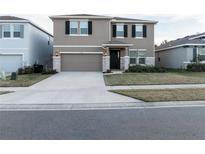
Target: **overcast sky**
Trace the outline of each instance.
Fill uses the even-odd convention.
[[[155,28],[155,40],[157,44],[164,40],[170,40],[201,32],[205,32],[205,13],[204,8],[205,4],[204,0],[191,0],[187,1],[183,0],[77,0],[73,1],[67,0],[32,0],[34,1],[26,0],[0,0],[1,4],[0,15],[13,15],[29,19],[41,27],[52,33],[52,21],[47,17],[50,15],[68,14],[77,13],[96,14],[128,17],[145,19],[150,20],[155,20],[159,21]]]

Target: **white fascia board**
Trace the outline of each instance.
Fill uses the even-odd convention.
[[[112,20],[113,23],[139,23],[144,24],[145,23],[150,24],[148,23],[152,24],[156,24],[159,22],[155,21],[143,21],[129,20]]]
[[[133,44],[102,44],[103,47],[107,47],[111,46],[112,47],[123,46],[127,47],[125,46],[133,46]]]
[[[102,17],[98,16],[100,17],[96,16],[50,16],[51,19],[68,19],[66,18],[75,19],[111,19],[114,17],[107,17],[109,16]]]
[[[103,52],[60,52],[60,54],[103,54]]]
[[[205,37],[205,34],[203,34],[201,35],[189,38],[189,40],[193,40],[201,37]]]
[[[92,47],[97,48],[95,47],[100,47],[102,46],[94,45],[55,45],[52,47],[63,47],[67,48],[78,47],[88,47],[88,48]]]
[[[205,44],[183,44],[179,45],[170,47],[157,50],[155,50],[155,52],[164,51],[165,50],[172,49],[185,46],[205,46]]]

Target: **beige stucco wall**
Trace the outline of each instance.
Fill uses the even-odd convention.
[[[54,26],[54,45],[101,45],[109,40],[109,24],[110,24],[109,20],[101,19],[93,19],[89,21],[92,21],[92,35],[86,36],[70,36],[65,34],[65,21],[70,19],[55,19],[53,20]]]
[[[133,46],[129,48],[132,49],[147,49],[147,51],[146,56],[149,57],[153,57],[154,55],[154,24],[144,24],[147,25],[147,37],[145,38],[140,39],[134,38],[132,38],[132,25],[136,23],[126,23],[124,24],[128,25],[128,37],[122,38],[116,38],[112,37],[112,40],[117,40],[119,41],[133,44]],[[112,23],[112,25],[114,24],[118,24],[116,23]],[[112,32],[111,33],[112,35]]]

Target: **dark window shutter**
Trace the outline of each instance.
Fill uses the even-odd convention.
[[[91,35],[92,35],[92,21],[88,21],[88,34]]]
[[[124,37],[127,37],[128,35],[128,25],[124,25]]]
[[[135,25],[132,25],[132,37],[135,37],[136,35],[136,29]]]
[[[112,29],[113,37],[116,37],[116,25],[112,25]]]
[[[70,21],[66,21],[65,24],[65,34],[70,34]]]
[[[147,37],[147,26],[145,25],[143,25],[143,37]]]
[[[24,38],[24,25],[20,25],[20,38]]]
[[[2,38],[2,25],[0,25],[0,38]]]

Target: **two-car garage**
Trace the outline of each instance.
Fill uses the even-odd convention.
[[[61,71],[102,71],[102,54],[100,53],[61,53]]]

